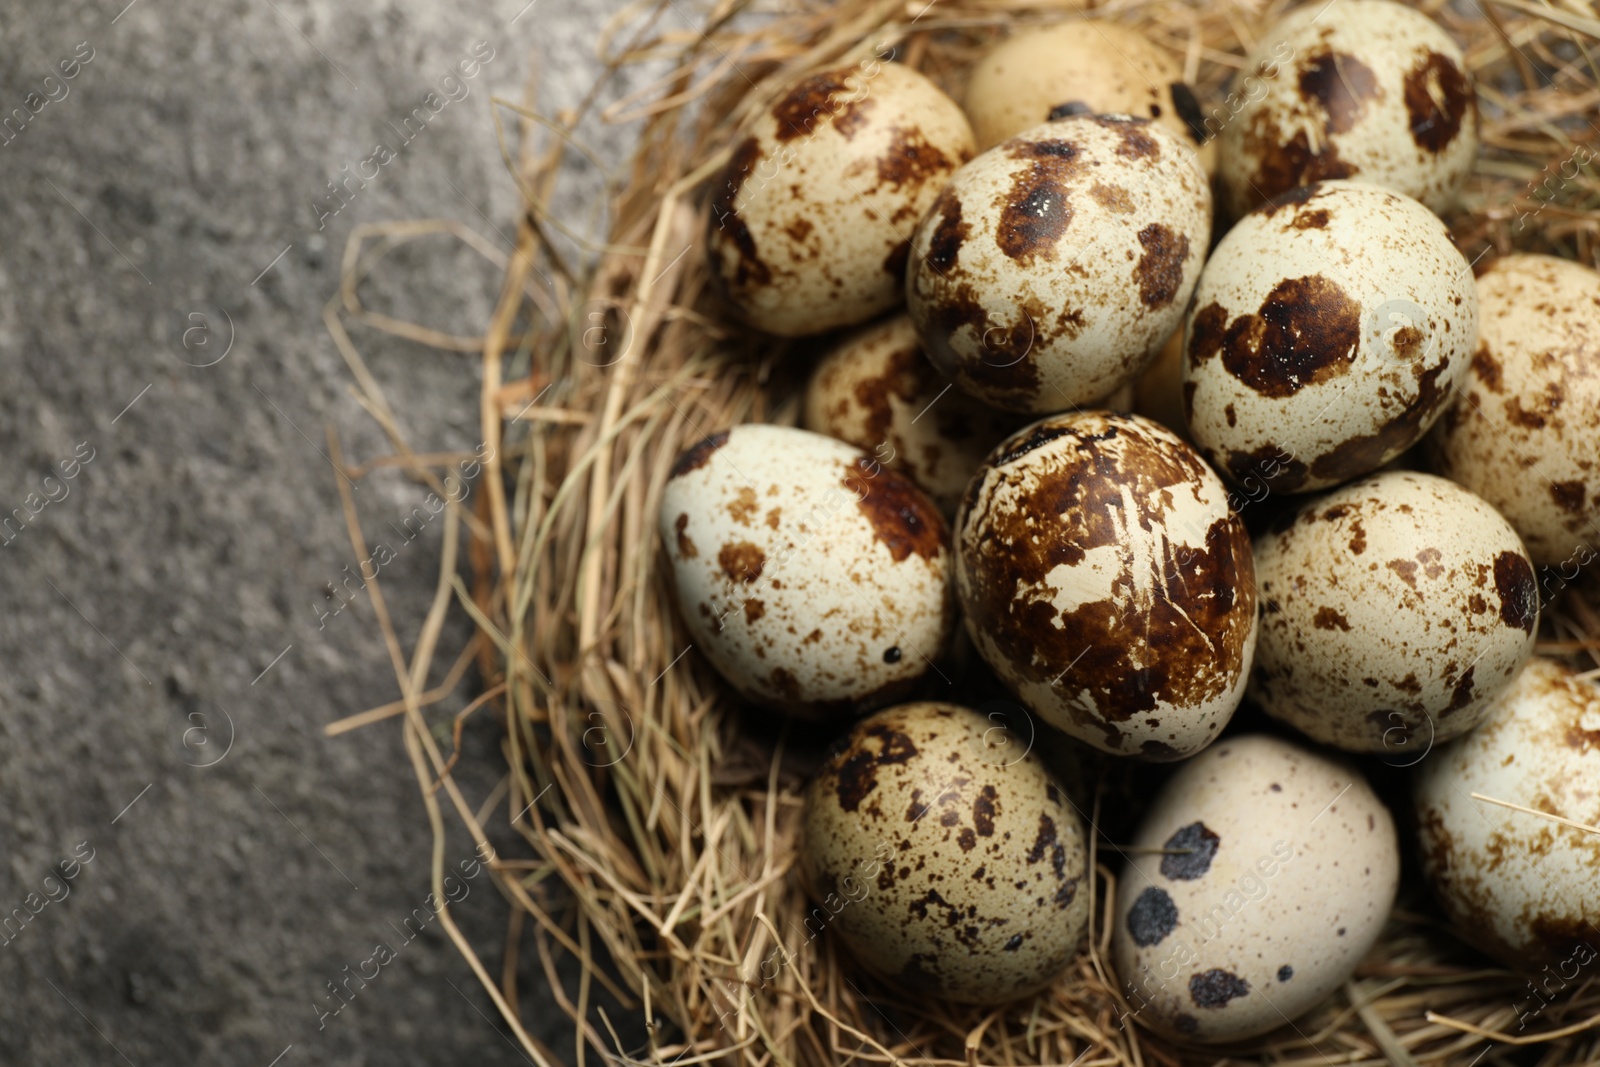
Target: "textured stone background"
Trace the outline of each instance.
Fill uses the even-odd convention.
[[[49,903],[0,949],[0,1062],[7,1064],[519,1064],[467,967],[434,924],[321,1029],[328,983],[366,959],[428,892],[426,819],[394,725],[325,740],[322,726],[398,693],[366,599],[328,617],[324,587],[355,569],[324,448],[324,425],[336,425],[352,458],[384,450],[347,388],[349,377],[320,320],[353,226],[402,218],[451,217],[506,248],[517,200],[496,147],[489,94],[517,97],[532,77],[547,108],[574,102],[595,76],[594,34],[617,0],[396,0],[361,6],[322,0],[121,0],[51,4],[2,0],[0,17],[0,113],[10,114],[74,53],[93,57],[0,151],[0,513],[58,496],[0,548],[0,912],[22,907],[64,861],[89,854],[62,901]],[[474,448],[477,364],[356,330],[420,449]],[[497,270],[441,238],[411,251],[366,291],[371,303],[461,333],[478,332],[497,288]],[[320,230],[328,183],[365,158],[479,40],[495,51],[462,101],[451,103]],[[381,576],[398,619],[417,619],[435,580],[435,529],[404,547]],[[497,972],[505,909],[483,875],[457,913]],[[378,477],[358,493],[370,526],[406,515],[424,496],[415,484]],[[571,1048],[534,967],[522,977],[529,1027],[563,1051]],[[466,775],[475,796],[494,785],[492,730],[472,739],[483,769]],[[604,158],[619,159],[633,133],[614,127],[591,135]],[[75,453],[93,456],[70,481],[43,481]],[[572,202],[591,202],[596,173],[573,171]],[[470,854],[458,835],[450,859]]]

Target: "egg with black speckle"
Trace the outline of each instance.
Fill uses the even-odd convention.
[[[1095,403],[1134,381],[1182,319],[1211,237],[1210,185],[1188,147],[1161,125],[1127,116],[1079,115],[1036,126],[992,148],[958,170],[916,228],[906,279],[908,310],[931,361],[970,395],[996,408],[1039,414]]]
[[[1228,211],[1235,217],[1293,188],[1328,179],[1357,178],[1415,198],[1437,213],[1449,207],[1473,167],[1478,147],[1478,112],[1475,91],[1460,48],[1440,26],[1419,10],[1386,0],[1343,0],[1334,4],[1304,5],[1258,36],[1258,48],[1247,57],[1230,99],[1240,101],[1237,115],[1220,114],[1219,173]]]
[[[808,431],[772,425],[743,425],[707,438],[678,456],[662,493],[658,528],[682,618],[694,646],[742,696],[766,707],[814,719],[848,714],[905,698],[934,666],[954,628],[947,527],[935,504],[911,482],[851,445]]]
[[[1594,974],[1587,965],[1600,953],[1600,834],[1579,827],[1600,828],[1600,689],[1557,661],[1535,657],[1494,701],[1485,723],[1468,735],[1433,752],[1416,770],[1414,793],[1424,874],[1462,935],[1518,970],[1546,974],[1545,999]]]
[[[1208,174],[1215,168],[1215,145],[1209,141],[1202,107],[1183,78],[1179,60],[1134,29],[1104,20],[1074,19],[1043,28],[1022,29],[992,48],[972,66],[963,100],[980,151],[1043,122],[1082,113],[1123,114],[1158,121],[1195,152]]]
[[[1600,273],[1585,265],[1550,256],[1518,254],[1497,259],[1477,280],[1480,311],[1479,345],[1457,387],[1455,400],[1426,440],[1433,469],[1487,499],[1518,529],[1535,563],[1555,569],[1555,584],[1563,585],[1600,554],[1600,332]]]
[[[806,790],[800,848],[801,872],[816,907],[807,915],[807,929],[837,935],[860,963],[914,993],[979,1004],[1002,1004],[1040,990],[1063,973],[1075,955],[1087,929],[1090,891],[1082,820],[1036,754],[993,744],[995,724],[977,712],[950,704],[918,703],[889,708],[860,722],[836,744]]]
[[[1424,473],[1392,469],[1308,501],[1255,542],[1261,622],[1250,695],[1268,713],[1320,741],[1349,751],[1379,754],[1392,764],[1408,765],[1422,758],[1430,746],[1473,729],[1532,653],[1539,614],[1539,598],[1532,565],[1514,529],[1488,503],[1450,481]]]
[[[1170,1038],[1204,1044],[1241,1040],[1279,1028],[1317,1005],[1344,983],[1378,938],[1394,902],[1401,864],[1393,819],[1357,769],[1282,739],[1258,734],[1227,738],[1180,767],[1160,791],[1135,836],[1117,882],[1111,952],[1123,998],[1137,1019]]]
[[[1369,184],[1337,181],[1299,189],[1241,219],[1221,241],[1204,267],[1187,320],[1183,370],[1183,404],[1192,438],[1211,462],[1238,484],[1262,483],[1277,491],[1294,492],[1329,487],[1374,471],[1417,442],[1444,411],[1477,343],[1478,304],[1472,271],[1441,221],[1416,201]]]
[[[956,588],[969,636],[982,658],[1023,704],[1054,727],[1105,752],[1165,762],[1187,757],[1216,739],[1243,697],[1257,638],[1255,575],[1248,533],[1221,481],[1194,450],[1170,431],[1141,416],[1090,411],[1044,419],[1000,444],[969,486],[955,521]]]
[[[973,157],[972,132],[961,109],[929,79],[905,65],[872,60],[822,71],[794,81],[748,123],[721,177],[713,184],[707,238],[708,260],[713,281],[747,323],[774,335],[799,336],[862,323],[901,303],[909,239],[914,226],[956,168]]]
[[[890,467],[900,470],[931,495],[946,515],[951,514],[972,475],[995,444],[1017,428],[1024,418],[984,406],[955,388],[927,360],[908,317],[900,315],[852,332],[823,354],[809,381],[804,398],[804,426],[860,447]]]

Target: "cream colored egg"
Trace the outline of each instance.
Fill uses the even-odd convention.
[[[1600,553],[1600,273],[1576,263],[1543,255],[1512,255],[1496,261],[1477,281],[1480,310],[1479,346],[1458,386],[1456,398],[1427,439],[1433,468],[1477,493],[1498,508],[1519,531],[1535,563],[1558,569],[1554,581],[1565,582]]]
[[[957,172],[915,232],[907,278],[908,309],[932,361],[971,395],[996,407],[1035,413],[1059,411],[1099,400],[1135,379],[1180,321],[1209,244],[1211,212],[1210,185],[1184,145],[1163,127],[1145,120],[1106,116],[1075,116],[1033,128],[985,152]]]
[[[861,722],[836,745],[806,791],[801,852],[802,871],[816,905],[804,923],[809,936],[835,932],[862,964],[915,993],[971,1003],[1004,1003],[1036,991],[1058,977],[1071,962],[1088,926],[1087,850],[1080,818],[1035,754],[993,742],[995,724],[977,712],[947,704],[919,703],[890,708]]]
[[[1205,266],[1188,319],[1183,367],[1185,412],[1193,439],[1214,465],[1241,484],[1257,479],[1288,493],[1327,487],[1374,471],[1419,440],[1444,408],[1476,345],[1478,306],[1471,270],[1440,221],[1415,200],[1361,182],[1329,182],[1301,189],[1241,220],[1222,240]]]
[[[1540,606],[1532,566],[1515,531],[1489,504],[1453,483],[1429,474],[1394,469],[1306,502],[1297,513],[1258,540],[1254,549],[1262,619],[1250,694],[1266,711],[1316,740],[1350,751],[1380,754],[1392,764],[1408,765],[1421,759],[1431,745],[1471,730],[1531,654]]]
[[[1207,174],[1215,168],[1215,147],[1205,141],[1204,116],[1176,58],[1133,29],[1101,20],[1072,20],[1044,28],[1019,31],[990,50],[971,70],[963,102],[980,152],[1042,122],[1079,113],[1122,114],[1156,120],[1198,155]]]
[[[1329,179],[1358,178],[1416,199],[1435,212],[1449,207],[1473,166],[1479,142],[1476,96],[1459,47],[1435,22],[1413,8],[1384,0],[1344,0],[1300,7],[1262,35],[1225,105],[1226,120],[1220,131],[1219,166],[1227,211],[1235,217],[1295,187]]]
[[[1118,881],[1112,951],[1124,998],[1138,1020],[1171,1037],[1206,1043],[1239,1040],[1274,1030],[1307,1012],[1341,986],[1376,941],[1392,907],[1401,867],[1393,819],[1357,769],[1292,743],[1261,734],[1227,738],[1179,768],[1159,794],[1136,836]]]
[[[1047,418],[1000,444],[970,485],[955,523],[956,587],[970,637],[983,659],[1028,708],[1062,731],[1103,751],[1163,761],[1191,756],[1216,738],[1243,696],[1256,639],[1255,581],[1248,532],[1229,506],[1225,486],[1188,445],[1157,424],[1138,416],[1092,411]]]
[[[870,60],[860,65],[823,71],[796,82],[750,123],[713,191],[708,230],[708,257],[714,280],[749,324],[776,335],[800,336],[861,323],[900,304],[909,238],[915,225],[955,169],[973,156],[972,131],[958,106],[924,76],[900,64]]]
[[[1475,797],[1474,793],[1591,827],[1600,827],[1600,690],[1554,660],[1532,659],[1495,702],[1486,723],[1467,736],[1434,752],[1416,770],[1415,791],[1423,871],[1462,934],[1517,969],[1544,974],[1546,1000],[1594,974],[1592,963],[1600,950],[1600,835]]]
[[[886,704],[907,694],[934,666],[954,628],[946,526],[933,502],[903,476],[882,466],[853,446],[803,430],[767,425],[744,425],[706,439],[679,456],[663,492],[657,527],[672,568],[678,605],[693,644],[744,697],[764,706],[814,718]]]
[[[856,445],[887,465],[901,471],[929,493],[947,516],[952,513],[965,487],[991,448],[1020,425],[1021,417],[984,406],[953,387],[926,359],[909,319],[902,315],[861,329],[843,339],[823,356],[812,375],[804,397],[804,422],[807,428]]]

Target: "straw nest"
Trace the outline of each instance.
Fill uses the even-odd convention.
[[[900,58],[958,93],[966,65],[1001,33],[1083,13],[1075,0],[782,0],[726,0],[691,16],[688,0],[643,0],[600,42],[607,73],[582,110],[590,110],[618,69],[648,62],[671,73],[605,109],[604,119],[638,126],[638,149],[626,174],[610,180],[607,241],[579,263],[550,209],[581,111],[546,120],[531,108],[497,100],[509,165],[526,199],[512,258],[457,224],[426,222],[359,230],[346,252],[344,283],[324,316],[394,454],[353,467],[333,456],[351,477],[395,465],[453,501],[444,473],[466,458],[414,449],[345,325],[352,321],[482,360],[483,470],[472,497],[449,503],[437,595],[408,650],[374,580],[369,585],[402,698],[333,725],[331,733],[399,717],[436,837],[433,888],[442,902],[447,807],[481,846],[490,823],[505,819],[521,841],[492,864],[512,910],[499,978],[473,953],[446,910],[441,917],[529,1056],[541,1067],[611,1057],[652,1064],[832,1067],[838,1063],[1135,1065],[1220,1063],[1571,1064],[1600,1062],[1600,983],[1593,977],[1536,1013],[1526,984],[1460,944],[1410,872],[1382,941],[1340,993],[1294,1026],[1230,1049],[1179,1048],[1129,1022],[1107,954],[1117,826],[1097,825],[1092,935],[1068,974],[1047,993],[995,1011],[913,999],[861,973],[831,937],[805,934],[807,904],[792,874],[801,789],[820,739],[742,709],[688,645],[670,605],[654,534],[656,504],[676,452],[710,432],[746,421],[793,422],[799,346],[752,337],[718,315],[701,250],[708,180],[724,165],[736,125],[789,78],[892,42]],[[1600,183],[1583,167],[1600,103],[1599,23],[1580,0],[1423,4],[1465,47],[1483,104],[1482,153],[1451,226],[1469,260],[1518,250],[1551,252],[1595,265],[1600,254]],[[498,304],[484,336],[459,338],[363,308],[360,281],[408,239],[451,233],[505,268]],[[1286,5],[1235,0],[1127,0],[1088,13],[1137,26],[1180,58],[1202,101],[1220,102],[1243,54]],[[1600,660],[1600,601],[1592,575],[1564,592],[1546,612],[1540,650],[1591,670]],[[526,1032],[517,987],[517,951],[530,939],[577,1034],[572,1049],[550,1050]],[[481,710],[501,716],[505,778],[488,798],[466,798],[451,776],[462,719]],[[1128,769],[1088,760],[1079,775],[1093,814],[1127,808]],[[644,1047],[627,1047],[617,1033],[642,1031],[594,1008],[599,991],[650,1022]],[[476,635],[452,660],[437,650],[450,612],[470,614]],[[339,481],[356,557],[372,558],[345,480]],[[475,694],[456,715],[440,712],[462,683],[475,670]],[[557,980],[561,955],[576,957],[576,983]]]

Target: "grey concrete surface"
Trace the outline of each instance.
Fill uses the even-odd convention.
[[[339,716],[393,699],[397,692],[366,598],[334,615],[325,589],[354,571],[322,429],[332,423],[353,459],[384,450],[320,321],[356,224],[417,217],[452,217],[499,244],[512,229],[517,196],[496,147],[490,92],[517,97],[531,76],[548,107],[573,103],[593,78],[595,30],[620,4],[574,0],[0,0],[0,116],[25,109],[0,136],[0,917],[23,913],[0,939],[0,1064],[520,1064],[488,1001],[436,924],[404,943],[395,931],[423,903],[430,835],[396,728],[324,739],[321,729]],[[357,330],[356,339],[389,389],[419,448],[474,448],[478,369],[472,358],[447,356]],[[477,333],[497,289],[497,271],[443,239],[413,249],[368,288],[371,301],[462,333]],[[437,529],[402,545],[381,574],[398,618],[417,620],[435,581]],[[486,875],[456,910],[497,972],[505,909]],[[398,520],[422,501],[416,486],[375,477],[357,493],[371,526]],[[493,55],[406,144],[396,127],[470,55]],[[529,1025],[547,1041],[570,1048],[535,967],[524,966]],[[328,983],[346,980],[381,942],[401,947],[337,1015]],[[481,797],[497,780],[492,723],[472,734],[468,789]],[[335,215],[328,182],[346,178],[382,141],[396,151]],[[605,158],[620,158],[630,130],[594,131]],[[574,169],[572,199],[579,204],[596,175]],[[464,837],[452,838],[451,861],[470,856]]]

